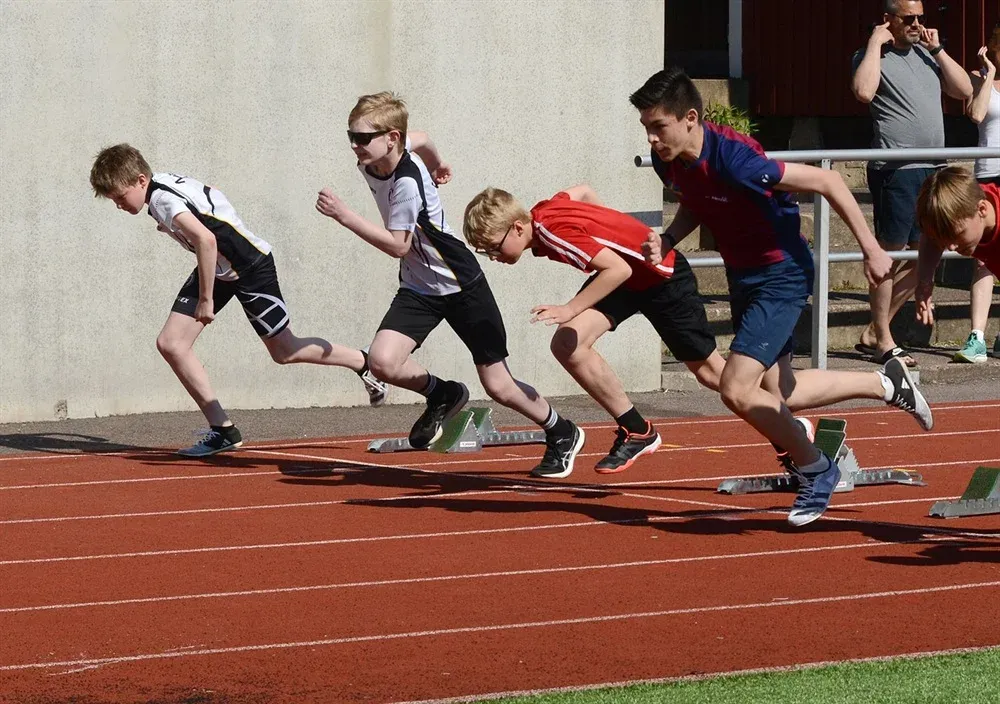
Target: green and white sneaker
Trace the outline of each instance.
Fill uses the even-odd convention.
[[[977,337],[974,333],[970,333],[964,347],[953,355],[953,361],[965,363],[982,363],[986,361],[987,357],[987,350],[985,342]]]

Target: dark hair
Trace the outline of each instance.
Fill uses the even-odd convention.
[[[700,121],[703,111],[703,102],[698,89],[682,69],[675,67],[670,67],[656,73],[647,80],[643,86],[632,94],[629,99],[632,105],[641,111],[659,106],[679,120],[691,109],[696,110]]]

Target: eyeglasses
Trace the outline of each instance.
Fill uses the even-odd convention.
[[[898,18],[907,26],[911,26],[915,23],[920,25],[924,25],[926,15],[922,14],[916,15],[900,15],[893,13],[889,13]]]
[[[497,244],[487,248],[476,248],[475,253],[481,256],[492,258],[499,254],[505,241],[513,228],[513,223],[507,230],[505,234]]]
[[[348,130],[347,133],[350,143],[360,146],[368,146],[372,141],[374,139],[391,131],[392,130],[383,130],[371,132],[355,132]]]

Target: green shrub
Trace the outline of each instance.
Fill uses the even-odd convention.
[[[756,126],[746,111],[736,106],[711,103],[704,110],[703,119],[721,125],[726,125],[741,133],[750,135],[756,130]]]

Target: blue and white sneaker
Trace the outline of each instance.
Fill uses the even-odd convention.
[[[828,463],[826,469],[816,474],[800,474],[800,487],[787,519],[790,524],[797,527],[804,526],[820,518],[827,509],[833,494],[840,480],[841,472],[838,466],[834,461],[824,454],[822,458]]]
[[[979,339],[974,333],[970,333],[964,347],[955,353],[953,357],[953,362],[958,362],[978,364],[987,361],[987,348],[984,340]]]

